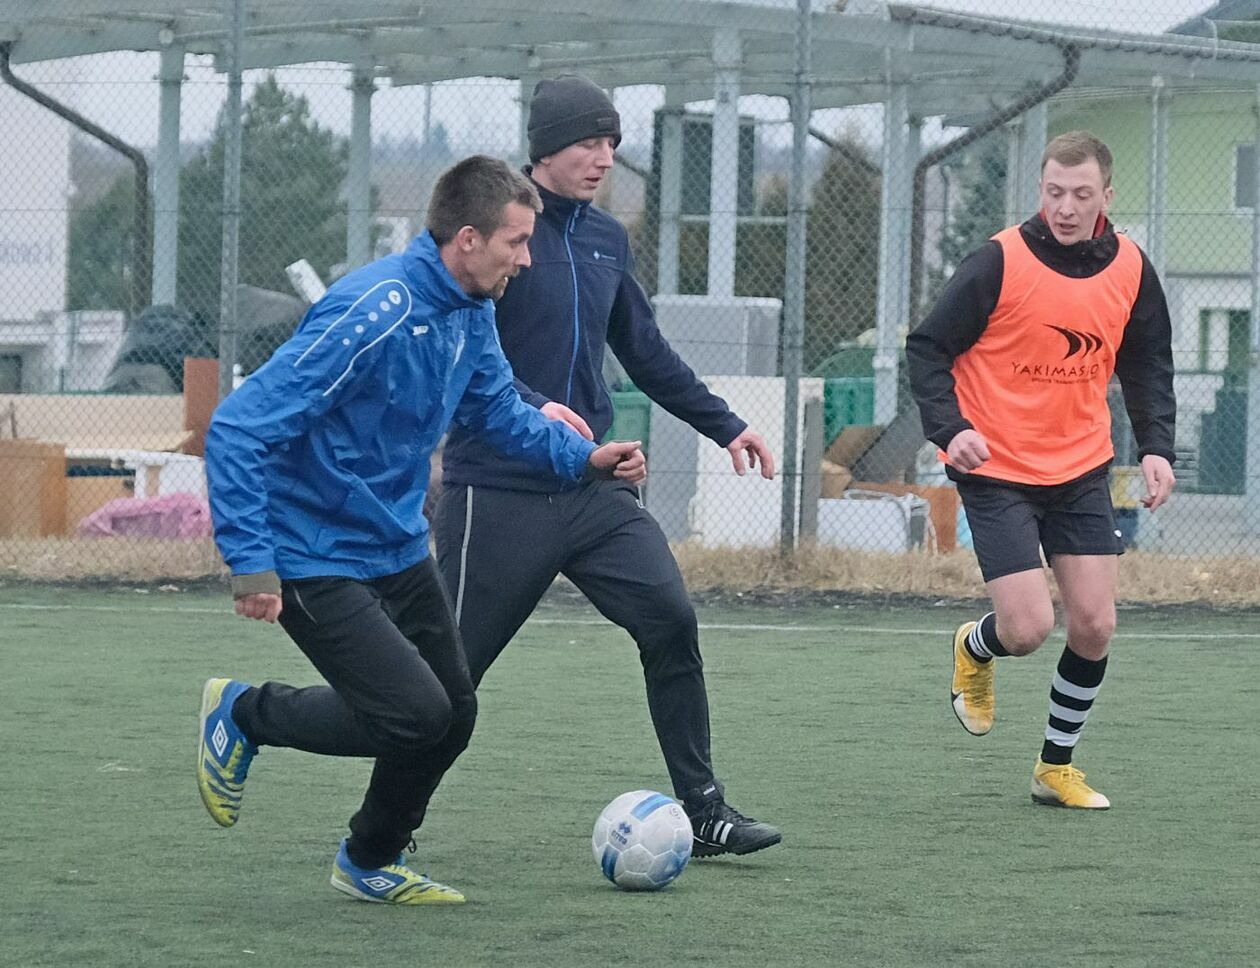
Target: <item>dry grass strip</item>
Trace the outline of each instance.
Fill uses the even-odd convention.
[[[711,549],[684,542],[674,547],[690,589],[697,593],[747,594],[760,596],[806,592],[835,592],[861,595],[972,599],[983,596],[983,584],[972,552],[883,554],[804,546],[787,559],[773,549]],[[163,540],[58,538],[0,539],[0,580],[85,583],[150,583],[166,581],[223,580],[227,572],[210,540],[179,541]],[[1131,551],[1120,560],[1119,600],[1132,603],[1260,606],[1260,557],[1181,557]]]

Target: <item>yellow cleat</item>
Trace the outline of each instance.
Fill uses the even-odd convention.
[[[953,673],[951,691],[951,703],[956,716],[965,729],[973,735],[984,735],[991,730],[994,720],[994,660],[982,663],[975,660],[965,646],[965,640],[977,623],[968,621],[957,629],[953,637]]]
[[[1031,796],[1035,802],[1068,808],[1104,810],[1110,808],[1110,802],[1106,796],[1094,790],[1085,783],[1085,774],[1070,764],[1046,764],[1039,757],[1036,762],[1031,785]]]
[[[401,854],[394,863],[378,868],[360,868],[349,859],[344,839],[333,864],[331,883],[334,888],[360,900],[378,903],[406,905],[457,904],[466,902],[464,895],[455,889],[431,880],[426,875],[411,871]]]

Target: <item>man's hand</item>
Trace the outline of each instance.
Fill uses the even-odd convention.
[[[540,407],[540,412],[550,419],[560,421],[566,424],[587,440],[593,440],[593,434],[588,425],[582,417],[570,408],[557,402],[551,401]]]
[[[774,476],[774,457],[761,435],[750,428],[747,428],[726,446],[731,455],[733,467],[738,476],[744,476],[746,471],[745,456],[747,459],[747,467],[755,468],[760,464],[762,477],[770,481]]]
[[[273,624],[277,621],[282,609],[281,597],[273,594],[265,593],[251,593],[235,599],[235,610],[237,614],[247,618],[265,621]]]
[[[1147,493],[1141,500],[1142,505],[1153,511],[1157,509],[1167,501],[1175,485],[1175,476],[1168,460],[1160,455],[1148,454],[1140,462]]]
[[[641,450],[641,441],[613,441],[599,447],[589,456],[589,463],[596,475],[602,478],[621,480],[634,485],[640,484],[647,476],[646,459]]]
[[[984,437],[975,429],[966,429],[955,435],[946,449],[946,454],[950,464],[963,472],[972,472],[990,459],[991,455]]]

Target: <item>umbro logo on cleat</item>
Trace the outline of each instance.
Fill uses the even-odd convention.
[[[223,758],[229,742],[229,737],[221,719],[216,724],[211,738],[212,746],[217,757],[221,759]]]
[[[397,886],[398,882],[388,877],[381,875],[375,875],[364,878],[362,882],[364,886],[374,891],[387,891]]]

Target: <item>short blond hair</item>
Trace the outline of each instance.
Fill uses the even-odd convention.
[[[1110,186],[1113,172],[1113,157],[1109,148],[1099,139],[1088,131],[1078,130],[1064,133],[1051,140],[1046,146],[1041,163],[1042,173],[1048,160],[1054,160],[1061,165],[1072,167],[1085,163],[1092,158],[1097,162],[1102,176],[1104,188]]]

